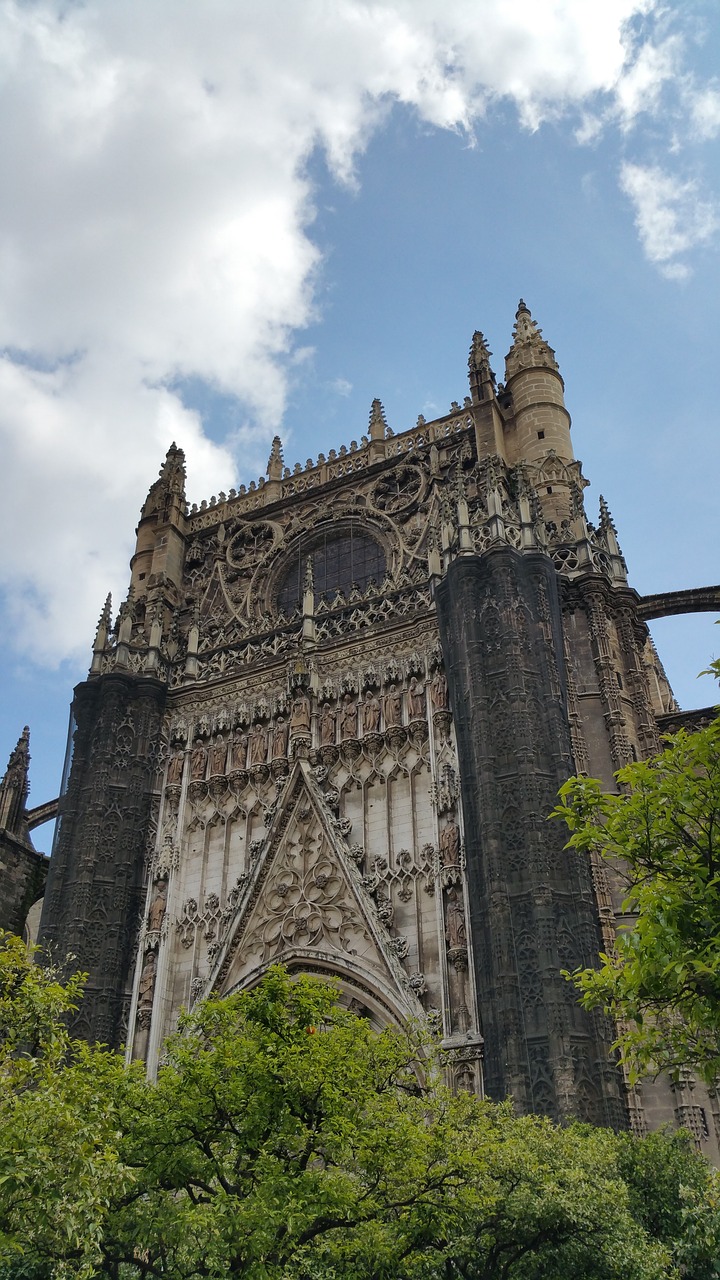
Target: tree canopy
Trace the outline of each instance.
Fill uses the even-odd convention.
[[[611,864],[614,875],[626,886],[622,909],[630,919],[619,931],[612,954],[600,956],[601,968],[580,970],[571,975],[587,1008],[601,1006],[621,1023],[617,1045],[634,1078],[684,1066],[694,1068],[711,1084],[720,1074],[720,720],[693,734],[681,731],[669,738],[663,752],[649,761],[629,765],[616,773],[619,793],[604,793],[598,780],[574,777],[561,788],[561,801],[554,814],[563,818],[571,831],[569,846],[586,854],[595,853]]]
[[[78,999],[80,977],[63,984],[55,972],[34,966],[19,940],[0,935],[0,1280],[60,1280],[245,1277],[251,1280],[391,1280],[559,1280],[578,1275],[588,1280],[652,1280],[681,1274],[699,1280],[719,1275],[720,1221],[717,1179],[681,1134],[645,1140],[579,1125],[564,1128],[466,1094],[454,1097],[442,1084],[442,1056],[421,1030],[389,1028],[380,1033],[339,1006],[333,985],[273,969],[254,990],[198,1004],[169,1043],[156,1082],[112,1053],[71,1040],[61,1018]]]

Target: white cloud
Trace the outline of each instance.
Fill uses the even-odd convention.
[[[149,480],[172,437],[188,449],[195,498],[236,481],[229,451],[211,442],[172,388],[191,378],[237,400],[239,421],[230,438],[257,441],[249,453],[258,457],[282,417],[295,335],[313,318],[315,277],[321,257],[311,238],[313,209],[305,162],[321,146],[339,180],[352,182],[354,163],[394,102],[403,102],[433,126],[472,131],[492,100],[507,98],[530,128],[572,106],[585,110],[603,94],[628,123],[672,70],[670,45],[654,51],[630,35],[630,20],[655,8],[653,0],[606,0],[602,6],[562,0],[422,0],[207,0],[179,5],[168,0],[94,0],[71,6],[60,0],[0,0],[0,168],[5,183],[0,223],[0,435],[13,477],[0,510],[5,545],[23,524],[23,545],[2,572],[13,618],[22,620],[23,646],[54,659],[85,646],[107,584],[123,589],[129,536]],[[35,521],[22,521],[23,509],[32,490]]]
[[[337,376],[330,384],[330,389],[340,396],[345,397],[350,395],[352,391],[352,382],[341,376]]]
[[[697,182],[690,180],[684,181],[658,167],[626,163],[621,170],[621,186],[634,205],[636,226],[646,255],[669,279],[683,279],[690,273],[687,264],[676,261],[680,255],[708,242],[720,225],[717,210],[710,201],[699,199]]]
[[[716,87],[708,87],[701,89],[694,89],[690,96],[691,119],[697,136],[700,140],[711,140],[720,134],[720,90]]]

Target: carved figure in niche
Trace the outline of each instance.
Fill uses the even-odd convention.
[[[253,729],[250,739],[250,761],[251,765],[258,765],[266,763],[267,751],[267,734],[262,725],[256,724]]]
[[[234,770],[244,770],[246,766],[248,741],[244,735],[237,735],[233,741],[231,751],[231,768]]]
[[[287,723],[283,717],[278,717],[275,728],[272,747],[272,759],[284,758],[287,754],[288,732],[288,727]]]
[[[167,781],[168,785],[179,785],[181,781],[183,768],[183,757],[182,753],[176,753],[170,757],[168,764]]]
[[[340,732],[341,740],[357,737],[357,710],[356,703],[348,692],[344,698],[340,713]]]
[[[166,911],[167,903],[168,882],[164,877],[155,881],[154,885],[155,893],[149,909],[147,925],[149,931],[154,932],[159,931]]]
[[[467,947],[467,939],[464,909],[454,889],[448,896],[446,919],[446,939],[451,949]]]
[[[384,700],[384,710],[386,727],[391,727],[400,725],[402,721],[402,697],[401,692],[397,690],[396,686],[392,683]]]
[[[367,689],[362,707],[362,725],[364,733],[376,732],[379,730],[380,718],[380,704],[378,699],[370,689]]]
[[[446,679],[443,673],[438,670],[435,675],[431,683],[431,701],[435,710],[448,710],[448,688]]]
[[[412,720],[423,719],[425,715],[425,698],[424,687],[417,677],[413,676],[410,682],[407,698],[408,702],[409,718]]]
[[[149,1011],[152,1006],[156,974],[156,968],[157,960],[155,951],[150,951],[145,959],[139,983],[138,994],[138,1011]]]
[[[205,749],[201,744],[197,744],[193,749],[191,756],[191,780],[196,781],[204,778],[207,758],[207,753]]]
[[[333,745],[335,741],[336,726],[335,715],[329,703],[325,702],[323,706],[320,721],[320,735],[321,745]]]
[[[211,775],[221,775],[225,774],[226,756],[227,747],[224,741],[220,738],[212,748],[210,753]]]
[[[298,692],[292,703],[290,727],[293,733],[302,732],[309,733],[310,729],[310,715],[311,711],[310,702],[307,696],[303,692]]]
[[[458,826],[454,823],[450,823],[441,830],[440,835],[440,848],[443,867],[456,866],[459,861],[460,835]]]

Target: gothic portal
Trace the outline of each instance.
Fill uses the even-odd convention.
[[[715,1103],[700,1092],[673,1095],[667,1082],[644,1094],[628,1089],[609,1055],[612,1027],[580,1009],[559,971],[591,963],[611,937],[619,901],[603,870],[563,851],[564,831],[546,819],[562,782],[577,769],[611,780],[614,768],[655,751],[677,708],[646,628],[648,606],[629,585],[611,514],[601,498],[597,521],[588,520],[556,356],[521,301],[502,385],[497,387],[483,334],[474,334],[469,361],[470,394],[443,417],[394,435],[376,399],[363,440],[289,469],[275,439],[264,479],[187,509],[183,453],[173,445],[141,511],[129,593],[113,627],[109,600],[99,622],[88,679],[74,691],[72,749],[45,899],[40,939],[62,953],[73,952],[91,977],[76,1029],[155,1063],[180,1010],[212,991],[226,993],[253,984],[272,963],[337,978],[344,1001],[376,1024],[427,1017],[440,1029],[453,1085],[514,1098],[518,1109],[618,1126],[678,1113],[703,1138]]]

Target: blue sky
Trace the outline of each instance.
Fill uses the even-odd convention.
[[[108,588],[121,601],[139,508],[172,437],[188,450],[189,496],[196,500],[258,476],[278,429],[290,464],[362,436],[373,396],[382,398],[390,425],[401,431],[463,399],[469,338],[477,326],[486,333],[500,379],[518,299],[524,297],[559,356],[576,451],[592,484],[585,497],[592,517],[602,492],[613,510],[632,583],[641,593],[718,582],[716,499],[720,457],[717,398],[720,207],[720,15],[717,3],[566,5],[420,0],[269,2],[261,6],[215,0],[176,8],[168,0],[91,1],[83,6],[4,4],[0,10],[0,157],[7,195],[0,217],[0,438],[3,484],[1,751],[9,752],[25,722],[31,725],[33,802],[58,791],[72,686],[85,675],[96,617]],[[682,706],[713,701],[716,686],[694,676],[720,648],[711,614],[656,623],[652,630]]]

